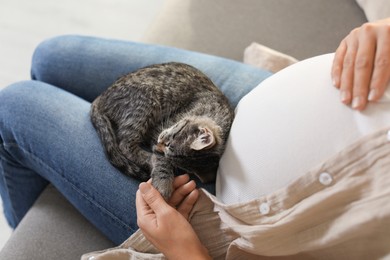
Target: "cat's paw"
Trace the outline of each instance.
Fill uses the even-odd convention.
[[[165,200],[168,201],[168,200],[171,196],[173,192],[173,180],[169,179],[152,179],[152,184],[160,193]]]

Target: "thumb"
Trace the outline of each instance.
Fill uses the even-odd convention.
[[[161,213],[165,211],[170,207],[166,202],[158,191],[149,183],[144,182],[139,185],[139,189],[141,193],[141,195],[148,206],[157,214]]]

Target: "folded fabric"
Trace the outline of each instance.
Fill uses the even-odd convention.
[[[263,69],[270,71],[274,73],[277,72],[286,67],[299,61],[293,57],[287,55],[255,42],[254,42],[244,50],[244,58],[243,62],[250,65]]]

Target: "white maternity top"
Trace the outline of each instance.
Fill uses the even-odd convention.
[[[358,139],[390,124],[390,86],[384,96],[378,103],[370,103],[363,112],[356,111],[341,103],[339,96],[339,90],[333,87],[331,80],[331,66],[334,54],[327,54],[300,62],[281,71],[264,81],[241,100],[236,110],[236,115],[228,141],[226,150],[221,160],[217,178],[216,194],[219,199],[228,204],[242,202],[257,198],[287,185],[295,179]]]

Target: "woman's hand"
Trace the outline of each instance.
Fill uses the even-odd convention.
[[[353,30],[347,37],[343,39],[336,51],[332,69],[332,77],[335,86],[340,89],[340,97],[342,102],[348,105],[351,104],[353,109],[362,110],[365,108],[368,101],[376,101],[382,97],[390,80],[390,17],[376,22],[367,23]]]
[[[188,175],[183,175],[175,178],[174,183],[174,191],[168,203],[164,200],[158,191],[149,182],[140,184],[136,195],[137,221],[139,227],[147,239],[169,259],[181,259],[184,257],[187,259],[211,259],[208,254],[207,250],[201,243],[195,232],[187,220],[190,212],[198,198],[199,194],[194,181],[189,181]]]

